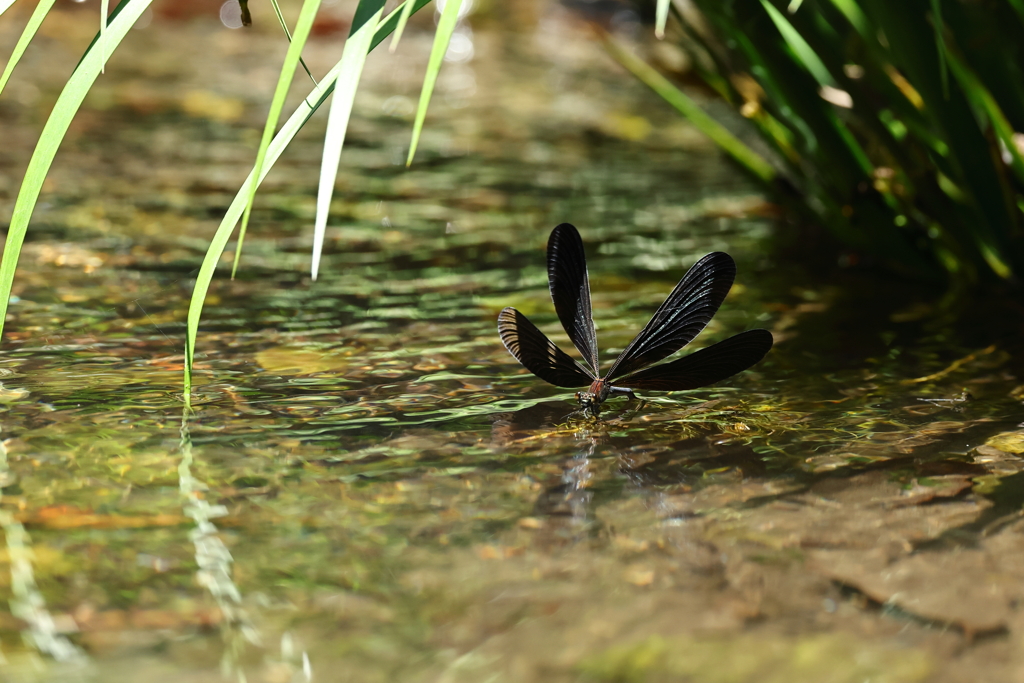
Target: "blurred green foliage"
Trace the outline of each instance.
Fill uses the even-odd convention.
[[[766,177],[761,166],[751,167],[731,151],[790,213],[810,224],[827,228],[853,255],[926,281],[948,280],[954,291],[1005,284],[1019,286],[1024,269],[1024,156],[1024,83],[1021,55],[1024,44],[1024,0],[694,0],[674,3],[666,37],[690,54],[693,72],[740,113],[765,143],[751,145],[749,152],[764,157],[776,171]]]

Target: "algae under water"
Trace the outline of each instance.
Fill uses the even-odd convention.
[[[320,281],[306,277],[321,131],[301,136],[259,193],[238,280],[215,279],[199,340],[195,412],[183,425],[180,396],[184,314],[193,275],[217,220],[248,169],[273,79],[277,36],[226,31],[210,23],[154,24],[110,62],[58,159],[24,251],[0,363],[0,522],[7,549],[0,554],[0,672],[11,681],[453,681],[851,681],[1012,680],[1023,671],[1022,453],[1019,312],[1008,307],[995,319],[985,305],[958,322],[929,311],[922,295],[876,278],[844,272],[827,281],[779,259],[769,247],[772,210],[707,142],[611,64],[563,9],[538,3],[527,36],[484,23],[472,37],[472,60],[445,64],[416,165],[402,167],[420,72],[397,69],[384,53],[372,55],[345,148]],[[502,347],[493,322],[499,309],[513,304],[561,342],[539,258],[551,227],[566,219],[586,231],[594,299],[606,361],[631,339],[689,265],[711,250],[732,253],[745,277],[698,342],[705,345],[754,326],[772,329],[777,347],[755,368],[713,388],[647,396],[644,407],[610,401],[599,424],[571,421],[572,396],[525,373]],[[60,79],[29,53],[33,88],[15,80],[0,115],[13,143],[2,160],[0,198],[9,211],[40,115]],[[68,9],[47,60],[73,42],[79,15]],[[307,60],[315,71],[336,57],[333,40],[311,43]],[[430,34],[412,31],[401,48],[426,60]]]

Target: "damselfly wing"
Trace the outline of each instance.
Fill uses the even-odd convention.
[[[771,333],[763,329],[749,330],[681,358],[659,365],[654,365],[682,348],[696,337],[716,313],[732,286],[736,271],[735,263],[727,253],[715,252],[704,256],[687,272],[644,328],[619,355],[603,378],[600,373],[596,332],[593,320],[585,254],[581,237],[574,226],[563,222],[553,230],[548,242],[547,261],[550,293],[558,318],[573,344],[584,358],[582,365],[563,351],[515,308],[505,308],[498,316],[499,336],[509,352],[525,367],[543,380],[560,387],[590,387],[576,395],[584,412],[597,417],[604,401],[613,393],[634,396],[633,390],[679,391],[698,388],[720,381],[749,368],[763,358],[774,342]]]

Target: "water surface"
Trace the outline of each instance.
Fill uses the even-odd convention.
[[[319,281],[307,275],[322,120],[317,119],[270,176],[258,200],[238,278],[221,273],[210,292],[198,350],[194,412],[184,416],[180,393],[184,315],[205,244],[252,161],[282,42],[270,32],[230,32],[204,19],[175,24],[161,14],[110,63],[57,161],[24,250],[0,360],[3,444],[0,519],[7,543],[0,567],[0,664],[14,681],[574,681],[909,681],[1010,680],[1020,669],[1020,464],[1020,311],[999,302],[943,311],[937,296],[872,273],[800,266],[772,246],[774,211],[708,143],[606,59],[571,13],[542,4],[518,26],[498,11],[474,19],[473,59],[446,65],[415,166],[402,166],[429,37],[418,28],[404,39],[402,67],[384,53],[373,55],[346,145]],[[689,266],[710,250],[727,250],[739,263],[737,285],[694,349],[756,326],[773,330],[777,347],[754,369],[708,389],[609,402],[599,423],[573,416],[572,392],[549,386],[519,367],[497,340],[495,317],[503,306],[517,306],[569,350],[548,298],[543,247],[554,224],[577,224],[586,245],[602,357],[609,362],[642,326]],[[21,142],[5,153],[0,198],[10,211],[34,132],[60,81],[37,56],[0,115]],[[321,72],[339,52],[337,34],[313,43],[308,62]],[[82,48],[68,32],[50,40],[71,55]]]

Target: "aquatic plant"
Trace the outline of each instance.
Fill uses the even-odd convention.
[[[957,0],[765,0],[744,2],[695,1],[670,3],[676,21],[669,23],[667,37],[692,56],[693,73],[738,112],[748,132],[734,135],[709,117],[671,82],[609,37],[605,41],[615,57],[705,132],[763,185],[786,210],[805,224],[826,229],[849,251],[846,257],[867,260],[926,281],[947,280],[957,292],[978,285],[1019,284],[1024,271],[1024,101],[1021,54],[1024,45],[1024,2],[980,3]],[[670,0],[658,0],[659,31],[664,31]],[[760,145],[746,144],[757,133]]]

